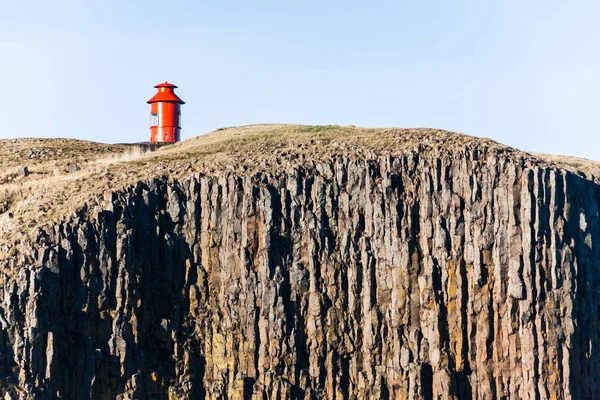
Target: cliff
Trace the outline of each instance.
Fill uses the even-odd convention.
[[[361,130],[357,128],[260,126],[223,131],[108,166],[123,177],[118,188],[107,188],[102,171],[95,169],[75,180],[79,186],[93,188],[85,193],[73,193],[73,181],[47,188],[54,198],[86,198],[73,213],[67,200],[46,222],[26,208],[37,202],[15,195],[5,216],[0,273],[0,393],[8,399],[174,399],[178,398],[251,399],[519,398],[524,399],[594,398],[598,396],[599,247],[599,187],[590,171],[579,172],[566,163],[514,150],[488,140],[433,130]]]

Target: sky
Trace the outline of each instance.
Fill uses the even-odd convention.
[[[167,80],[179,86],[176,93],[186,102],[182,110],[182,139],[194,137],[222,127],[260,123],[336,124],[369,127],[433,127],[490,138],[527,151],[563,154],[600,160],[600,2],[596,0],[456,0],[389,1],[321,0],[284,1],[266,0],[201,0],[195,1],[121,0],[0,0],[0,138],[33,137],[67,137],[111,143],[149,140],[149,99],[155,92],[153,86]]]

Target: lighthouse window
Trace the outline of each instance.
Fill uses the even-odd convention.
[[[153,113],[152,115],[151,113],[151,126],[158,126],[159,124],[159,117],[157,113]]]
[[[178,126],[180,129],[181,125],[181,113],[179,113],[178,116]]]

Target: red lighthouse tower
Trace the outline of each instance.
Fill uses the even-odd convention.
[[[158,89],[158,93],[153,96],[147,103],[151,105],[151,122],[150,126],[151,134],[150,141],[153,143],[174,143],[180,141],[181,117],[180,106],[185,103],[174,93],[175,85],[167,82],[153,86]]]

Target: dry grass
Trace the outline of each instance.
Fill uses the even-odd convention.
[[[583,158],[550,154],[536,153],[532,153],[537,157],[543,160],[556,165],[561,168],[586,177],[595,181],[600,182],[600,162],[595,161]]]
[[[29,167],[33,174],[43,174],[54,173],[54,169],[66,169],[71,164],[80,164],[84,165],[96,159],[129,151],[132,146],[124,145],[112,145],[69,139],[39,139],[27,138],[24,139],[0,140],[0,178],[7,175],[11,170],[15,170],[25,165]]]
[[[472,147],[482,147],[499,152],[514,152],[526,157],[535,158],[491,140],[433,129],[368,129],[345,126],[253,125],[223,129],[151,152],[127,145],[111,145],[64,139],[25,139],[0,141],[0,244],[28,235],[41,225],[71,213],[84,204],[92,208],[97,204],[102,205],[104,195],[150,177],[161,176],[177,179],[196,173],[214,174],[223,171],[242,171],[247,172],[285,170],[292,166],[342,155],[353,157],[371,158],[379,155],[398,154],[410,149],[417,149],[421,152],[434,151],[450,151]],[[548,158],[551,156],[539,155],[543,159],[571,169],[576,167],[575,161]],[[31,171],[31,175],[24,178],[15,177],[16,170],[26,164]],[[69,164],[78,164],[82,171],[67,174]],[[2,200],[7,202],[7,209],[2,212]],[[595,169],[600,170],[599,164],[589,162]]]
[[[134,145],[129,149],[122,153],[114,154],[104,157],[96,159],[91,162],[91,165],[102,166],[109,166],[113,164],[128,162],[137,160],[153,152],[152,150],[144,148],[143,147]]]

